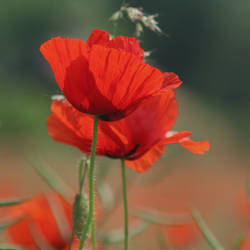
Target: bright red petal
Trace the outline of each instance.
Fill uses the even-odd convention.
[[[57,194],[53,194],[53,196],[51,196],[51,200],[47,197],[43,195],[38,196],[33,199],[19,205],[14,206],[10,209],[9,213],[9,217],[14,219],[24,217],[22,220],[18,221],[12,225],[7,228],[7,232],[13,242],[18,245],[35,249],[40,249],[40,246],[48,247],[48,246],[52,247],[56,249],[60,249],[64,247],[67,243],[70,238],[72,227],[72,225],[68,219],[68,215],[65,214],[65,207],[69,205],[64,200],[57,196]],[[64,230],[66,225],[70,226],[69,227],[66,235]],[[64,225],[60,228],[60,223]]]
[[[109,34],[105,31],[98,29],[94,29],[90,35],[87,41],[87,44],[91,47],[96,44],[97,44],[101,45],[106,46],[109,41]]]
[[[171,72],[168,72],[164,73],[164,83],[165,89],[174,89],[178,87],[182,84],[182,82],[176,74]]]
[[[86,114],[84,114],[75,109],[68,101],[64,100],[62,101],[53,101],[51,106],[52,114],[48,117],[47,121],[47,125],[49,134],[55,141],[60,142],[74,146],[78,148],[85,153],[90,153],[91,147],[93,128],[93,116]],[[111,157],[123,157],[126,153],[126,147],[127,149],[126,140],[126,136],[122,134],[115,128],[109,125],[110,123],[99,121],[98,131],[97,150],[97,154],[102,155],[107,155]]]
[[[127,166],[138,172],[144,172],[150,168],[158,158],[160,158],[165,151],[165,145],[156,145],[153,147],[147,152],[139,158],[135,160],[126,160],[125,163]]]
[[[116,37],[111,40],[109,40],[109,34],[105,31],[98,29],[94,29],[88,39],[87,44],[91,47],[94,45],[103,45],[101,46],[112,48],[126,52],[134,54],[139,60],[143,60],[144,58],[144,50],[140,48],[139,42],[138,42],[136,38],[132,37],[122,36]]]
[[[180,144],[185,148],[193,153],[198,154],[204,154],[204,152],[208,151],[210,149],[210,145],[208,141],[204,141],[196,142],[190,139],[187,139],[180,142]]]
[[[189,223],[191,224],[174,225],[166,226],[164,232],[164,233],[166,236],[166,237],[172,246],[176,247],[176,248],[180,246],[187,246],[194,243],[199,235],[199,231],[197,227],[194,223]]]
[[[177,116],[177,104],[173,91],[169,91],[161,95],[153,97],[146,101],[135,111],[127,117],[118,121],[112,122],[107,122],[99,121],[98,131],[97,150],[97,155],[105,155],[114,158],[126,158],[129,165],[134,167],[138,171],[145,171],[156,159],[154,157],[158,151],[152,149],[151,154],[147,153],[155,145],[159,143],[163,146],[162,140],[165,136],[166,132],[173,126]],[[52,112],[47,121],[48,130],[51,137],[56,141],[75,146],[85,153],[89,153],[91,145],[93,128],[93,116],[82,113],[76,110],[67,100],[61,101],[54,101],[51,108]],[[144,163],[145,167],[139,167]],[[134,161],[140,158],[140,161]]]
[[[57,82],[62,91],[63,91],[64,87],[64,81],[66,74],[66,69],[70,66],[73,61],[80,57],[85,57],[87,56],[88,48],[87,44],[81,40],[77,39],[74,39],[57,37],[46,42],[41,45],[40,50],[43,55],[47,60],[52,68]]]
[[[132,107],[138,104],[147,98],[159,92],[163,83],[163,74],[157,69],[145,64],[137,59],[133,54],[127,53],[113,49],[109,49],[96,45],[91,50],[89,62],[89,67],[95,78],[97,87],[101,94],[109,100],[116,107],[117,111],[122,113],[124,112],[128,115],[126,112],[128,109],[132,111]],[[109,110],[106,110],[107,114],[109,114]],[[95,59],[99,57],[99,61]]]
[[[6,229],[8,235],[13,243],[20,246],[31,247],[35,250],[39,250],[39,248],[33,238],[33,236],[30,231],[27,219],[25,218],[18,221],[18,222],[10,226]]]
[[[189,136],[190,134],[191,136],[191,132],[188,131],[176,132],[171,131],[167,133],[166,136],[165,142],[168,144],[173,143],[179,143],[185,148],[193,153],[198,154],[202,154],[210,149],[210,144],[208,141],[204,141],[196,142],[190,139]]]
[[[59,220],[56,220],[62,217],[58,215],[63,212],[62,208],[59,202],[56,198],[52,196],[50,201],[47,197],[41,195],[37,197],[35,201],[29,206],[30,211],[29,213],[31,230],[33,230],[35,234],[42,237],[41,240],[44,240],[47,244],[52,246],[57,249],[59,249],[65,246],[70,237],[71,231],[68,231],[68,235],[64,235],[63,232],[59,226]],[[60,211],[56,211],[55,208],[59,208]]]
[[[136,38],[123,36],[119,36],[114,38],[109,42],[107,46],[111,48],[114,48],[126,52],[134,54],[138,59],[143,61],[144,59],[144,50],[140,48],[140,46],[138,41]]]
[[[192,134],[190,131],[183,131],[179,132],[173,131],[168,131],[166,134],[166,140],[167,144],[176,143],[180,143],[178,142],[184,138],[186,138]]]
[[[166,132],[170,130],[174,124],[176,120],[178,113],[178,106],[173,91],[168,91],[161,95],[153,97],[149,99],[139,106],[131,115],[124,119],[128,128],[128,132],[126,134],[130,133],[130,137],[134,144],[140,146],[136,152],[131,157],[139,158],[143,154],[152,147],[152,145],[158,144],[165,136]]]
[[[47,119],[47,125],[49,134],[55,141],[68,144],[74,146],[75,146],[85,153],[89,153],[91,148],[93,120],[90,116],[81,113],[75,109],[65,100],[63,101],[53,101],[51,108],[52,112]],[[83,137],[81,133],[85,134]]]

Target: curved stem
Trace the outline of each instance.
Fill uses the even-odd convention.
[[[124,159],[121,160],[122,174],[122,178],[123,194],[124,212],[124,250],[128,250],[128,211],[127,196],[126,179],[125,166]]]
[[[98,116],[94,116],[94,117],[93,138],[91,150],[90,162],[89,173],[89,214],[86,225],[82,233],[78,250],[82,250],[85,242],[88,236],[90,225],[92,225],[92,234],[95,238],[95,232],[93,233],[95,227],[94,226],[94,167],[96,148],[97,140],[98,120]],[[95,240],[92,240],[92,249],[95,250],[96,248],[95,244]]]

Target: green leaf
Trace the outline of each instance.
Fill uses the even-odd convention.
[[[206,224],[203,220],[200,214],[197,210],[192,209],[192,215],[198,226],[204,237],[207,241],[211,248],[215,250],[225,250],[225,248],[221,246],[221,245],[210,230]]]
[[[21,248],[14,248],[4,247],[0,247],[0,250],[21,250]]]
[[[102,241],[106,243],[122,243],[124,240],[124,234],[123,229],[124,228],[113,231],[108,234],[107,234],[102,237],[101,238]],[[136,236],[144,231],[148,228],[150,224],[149,223],[141,222],[136,225],[130,228],[129,231],[129,237],[130,239]]]
[[[141,219],[150,223],[156,224],[167,225],[178,225],[188,223],[191,221],[191,216],[188,214],[168,214],[157,211],[147,211],[139,209],[138,209],[132,213],[135,216]]]
[[[4,201],[0,201],[0,207],[6,206],[10,206],[19,204],[24,202],[28,200],[27,199],[23,199],[21,200],[12,200]]]
[[[22,248],[15,247],[5,246],[0,246],[0,250],[22,250]]]

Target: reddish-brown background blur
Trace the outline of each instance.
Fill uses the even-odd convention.
[[[229,0],[203,2],[196,0],[184,2],[171,0],[167,1],[157,0],[155,1],[130,1],[131,6],[144,7],[146,13],[159,13],[160,25],[167,35],[158,35],[148,31],[142,36],[142,47],[146,50],[152,50],[152,62],[156,64],[163,70],[172,71],[178,74],[185,83],[176,91],[180,112],[175,129],[186,129],[193,132],[193,140],[208,139],[211,144],[211,150],[203,156],[193,155],[177,145],[169,145],[165,155],[146,174],[138,174],[128,170],[129,178],[132,183],[129,192],[129,203],[131,211],[138,207],[146,207],[166,212],[186,212],[191,207],[198,208],[209,226],[227,250],[232,248],[238,237],[245,234],[249,228],[249,214],[244,209],[246,179],[249,175],[249,152],[250,144],[249,113],[250,88],[249,81],[249,63],[250,37],[248,24],[250,20],[249,14],[250,6],[247,1],[241,0],[237,2]],[[47,134],[45,122],[50,110],[50,95],[60,93],[48,64],[42,57],[39,51],[40,44],[50,38],[57,35],[86,39],[93,28],[102,28],[112,32],[113,26],[108,20],[112,13],[120,7],[120,2],[112,0],[100,1],[95,0],[85,1],[48,0],[44,1],[19,0],[2,0],[0,4],[0,29],[1,33],[0,46],[0,159],[1,166],[0,185],[0,194],[3,198],[8,194],[25,197],[48,188],[30,166],[30,160],[50,166],[70,185],[76,190],[77,167],[81,154],[78,150],[52,141]],[[97,173],[110,166],[106,180],[113,188],[114,192],[120,189],[120,162],[98,158]],[[131,241],[131,249],[155,250],[156,228],[150,227],[147,231]],[[112,214],[111,221],[102,228],[121,227],[121,211],[118,205],[117,213]],[[201,236],[193,245],[179,249],[210,249]],[[119,34],[133,35],[133,26],[127,22],[121,22]],[[107,249],[122,249],[120,244]]]

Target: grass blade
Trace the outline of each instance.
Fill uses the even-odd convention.
[[[170,214],[164,213],[157,211],[147,211],[140,209],[135,210],[137,211],[132,212],[133,215],[147,222],[155,224],[168,225],[178,225],[188,223],[191,221],[191,216],[188,214],[182,213],[184,214]]]
[[[203,220],[199,212],[195,210],[192,210],[192,215],[198,226],[204,237],[207,241],[211,248],[215,250],[225,250],[225,248],[221,246],[217,239],[215,237],[206,224]]]
[[[22,199],[20,200],[14,200],[0,201],[0,207],[9,206],[16,205],[24,202],[28,200],[26,199]]]
[[[122,243],[124,240],[124,235],[123,228],[122,228],[103,236],[101,239],[104,243]],[[148,223],[142,222],[144,223],[140,223],[135,226],[130,228],[129,231],[129,239],[130,239],[136,236],[146,230],[150,224]]]

